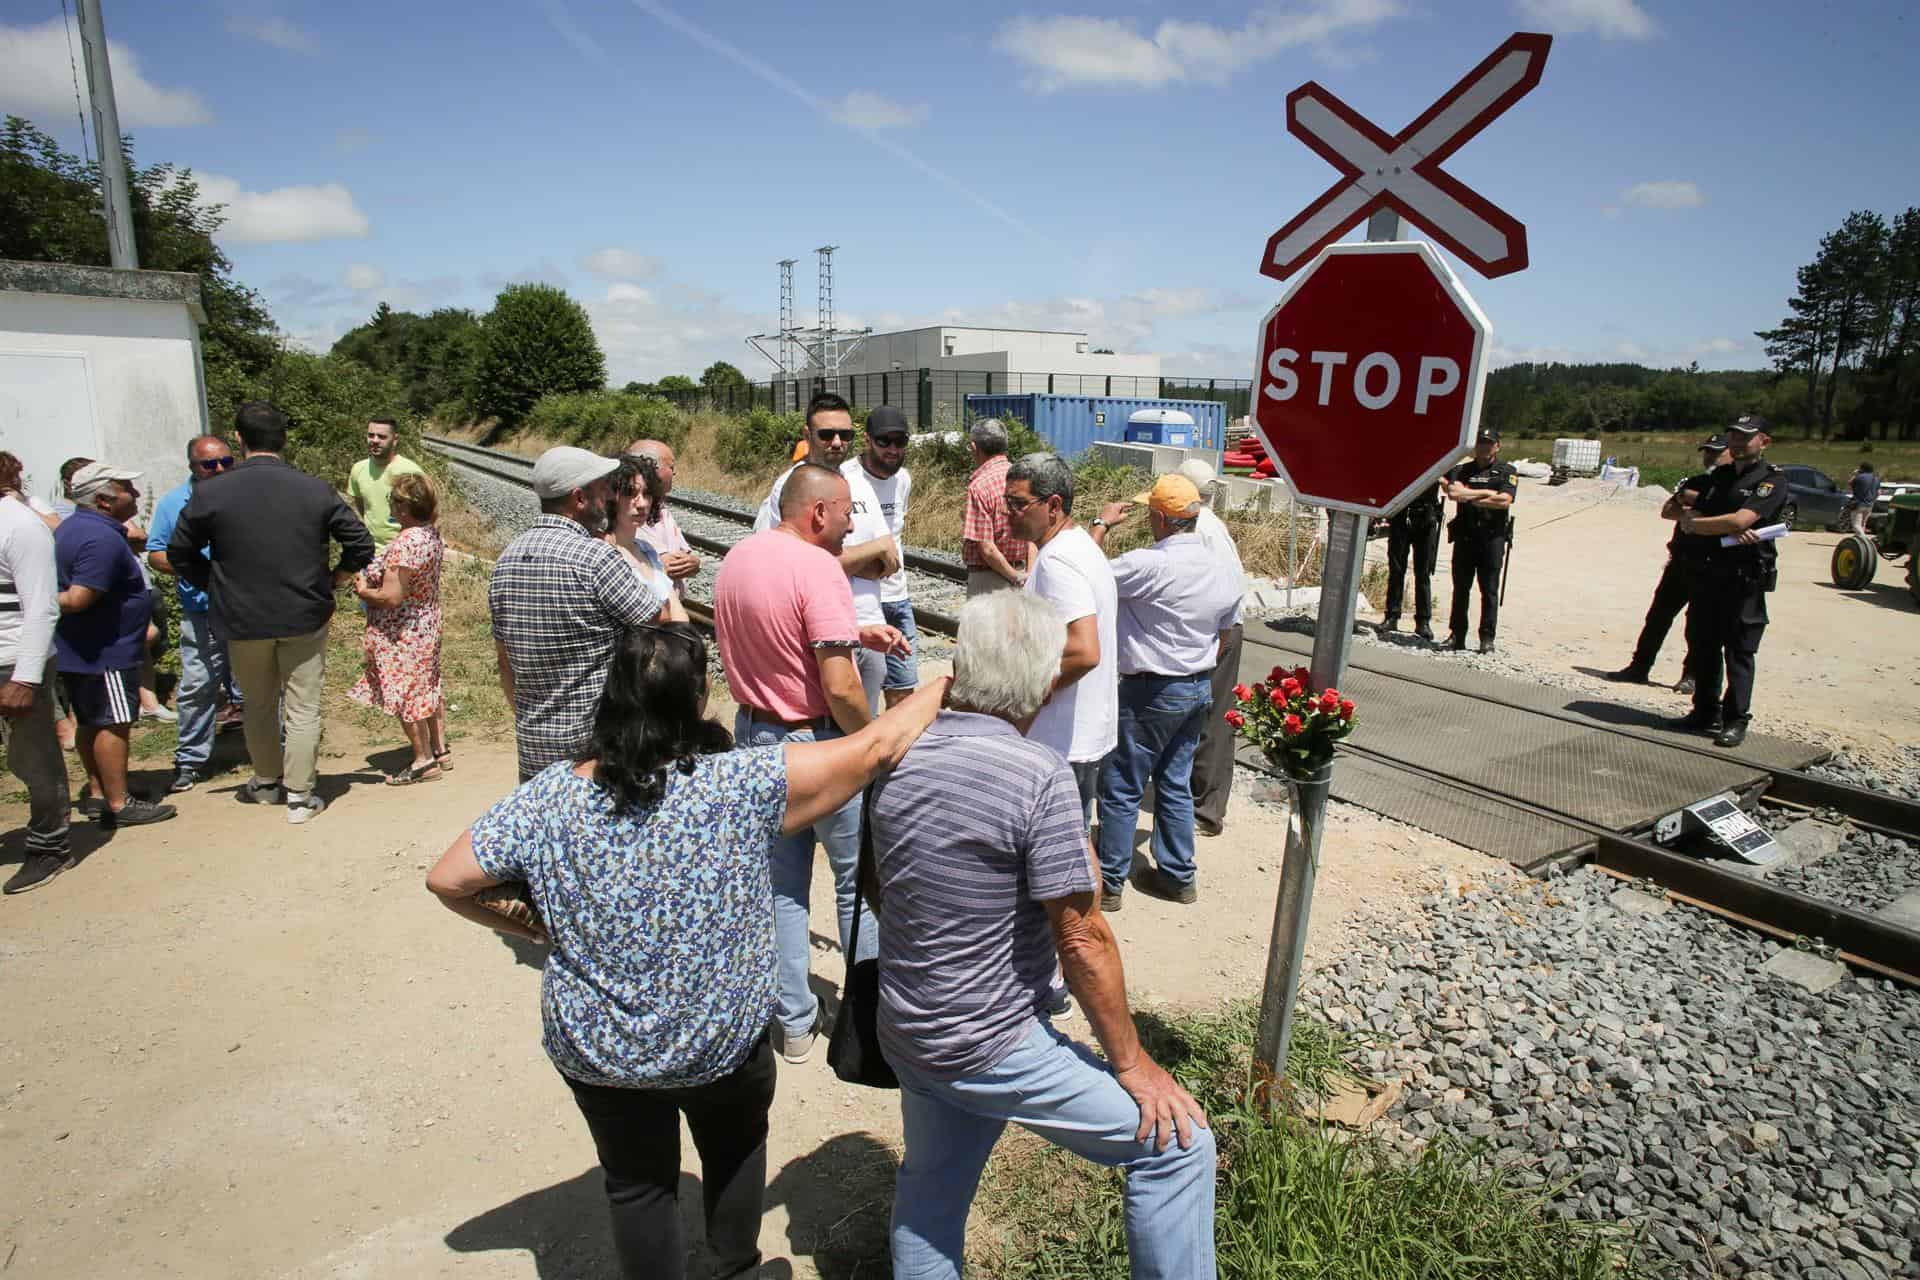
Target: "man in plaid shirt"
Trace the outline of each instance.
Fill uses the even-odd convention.
[[[619,462],[564,445],[547,451],[536,463],[532,483],[543,513],[503,551],[491,576],[488,595],[502,687],[514,710],[520,779],[524,781],[553,763],[571,761],[587,743],[614,651],[629,628],[655,619],[664,603],[642,587],[620,552],[598,536],[606,527],[608,478]]]
[[[968,435],[975,469],[969,481],[963,520],[963,560],[968,569],[968,597],[1024,584],[1031,551],[1030,545],[1010,532],[1005,496],[1009,442],[1005,426],[995,418],[976,421]]]

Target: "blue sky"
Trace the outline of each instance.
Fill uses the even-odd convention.
[[[1777,323],[1799,266],[1848,211],[1920,204],[1920,18],[1901,2],[1663,4],[1653,0],[1313,0],[1157,8],[1121,3],[930,5],[655,4],[653,0],[332,0],[328,3],[104,0],[122,114],[142,161],[188,164],[233,214],[222,244],[289,334],[321,348],[385,299],[398,307],[485,306],[507,280],[561,283],[590,308],[615,380],[689,372],[726,358],[760,379],[769,368],[741,339],[775,324],[777,259],[794,256],[800,316],[814,313],[814,246],[834,242],[840,319],[885,329],[938,322],[1081,329],[1113,348],[1163,352],[1168,373],[1249,377],[1256,324],[1281,287],[1257,272],[1265,239],[1337,175],[1285,130],[1285,93],[1312,78],[1393,133],[1516,29],[1556,35],[1542,86],[1455,155],[1447,169],[1528,224],[1532,268],[1497,281],[1460,271],[1494,325],[1497,359],[1626,359],[1732,368],[1765,364],[1752,330]],[[27,115],[75,148],[78,132],[59,0],[0,0],[0,110]]]

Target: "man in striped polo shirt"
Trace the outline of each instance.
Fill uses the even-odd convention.
[[[4,893],[16,894],[40,887],[73,865],[69,842],[70,795],[64,758],[55,731],[53,640],[59,613],[55,551],[52,533],[27,502],[18,456],[0,451],[0,715],[9,771],[27,787],[30,807],[24,862],[4,886]]]

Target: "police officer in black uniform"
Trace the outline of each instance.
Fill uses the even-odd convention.
[[[1389,518],[1388,547],[1389,575],[1385,608],[1379,632],[1396,631],[1403,605],[1405,574],[1411,560],[1414,578],[1414,608],[1415,634],[1423,641],[1432,642],[1432,577],[1436,564],[1444,511],[1438,485],[1425,489]]]
[[[1681,532],[1708,539],[1711,545],[1692,592],[1686,632],[1695,683],[1693,711],[1674,727],[1714,733],[1717,746],[1736,747],[1744,740],[1748,727],[1757,651],[1768,620],[1765,596],[1775,587],[1777,550],[1773,542],[1757,539],[1755,531],[1776,523],[1790,495],[1783,470],[1763,460],[1770,437],[1765,419],[1747,415],[1728,429],[1731,462],[1715,469],[1693,507],[1678,518]],[[1720,545],[1726,536],[1737,538],[1733,546]]]
[[[1456,515],[1447,527],[1452,549],[1453,594],[1447,647],[1456,651],[1465,649],[1471,591],[1477,578],[1481,599],[1479,652],[1490,653],[1494,648],[1498,614],[1500,578],[1509,542],[1509,513],[1517,488],[1517,474],[1512,466],[1498,460],[1499,438],[1497,431],[1481,427],[1471,459],[1448,471],[1442,485],[1446,497],[1457,503]]]
[[[1630,663],[1624,668],[1605,675],[1610,681],[1647,684],[1654,663],[1675,618],[1687,607],[1692,595],[1694,577],[1713,545],[1713,540],[1681,532],[1677,523],[1682,514],[1695,504],[1708,485],[1711,472],[1730,459],[1726,435],[1716,433],[1700,445],[1702,472],[1682,480],[1661,510],[1661,517],[1677,524],[1668,544],[1669,557],[1652,601]],[[1679,691],[1690,693],[1694,687],[1690,661],[1683,665]]]

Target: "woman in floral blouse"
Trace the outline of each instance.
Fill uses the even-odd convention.
[[[378,559],[355,577],[354,591],[367,605],[363,677],[348,695],[356,701],[399,718],[413,752],[410,767],[387,777],[390,785],[405,785],[437,779],[452,763],[446,739],[440,668],[442,619],[439,590],[444,549],[436,524],[437,496],[430,481],[421,473],[396,476],[391,485],[390,508],[401,529]]]
[[[637,627],[616,651],[585,759],[551,766],[522,785],[455,840],[428,877],[427,885],[450,909],[490,928],[552,943],[542,988],[543,1046],[576,1097],[604,1169],[616,1248],[627,1277],[683,1277],[685,1250],[678,1204],[680,1115],[684,1114],[700,1154],[708,1244],[724,1277],[751,1273],[758,1266],[768,1124],[776,1068],[767,1033],[775,998],[775,948],[767,852],[776,836],[805,829],[854,797],[875,774],[897,763],[937,713],[947,681],[937,681],[849,738],[736,750],[721,725],[705,718],[708,646],[692,625],[672,622]],[[506,882],[525,882],[540,922],[531,928],[481,905],[474,896]]]

